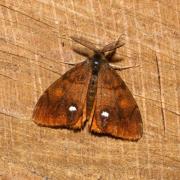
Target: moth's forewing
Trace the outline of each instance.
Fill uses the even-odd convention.
[[[98,84],[96,97],[95,102],[95,109],[93,119],[91,124],[90,131],[98,133],[107,134],[120,138],[130,140],[138,140],[142,135],[142,122],[140,112],[138,107],[133,97],[128,88],[118,74],[107,64],[103,64],[100,70],[98,77]]]
[[[66,127],[74,129],[78,129],[82,127],[84,122],[86,119],[85,115],[86,113],[86,98],[90,76],[91,71],[88,61],[86,61],[76,65],[76,66],[67,72],[59,79],[52,84],[44,93],[40,98],[36,106],[33,114],[33,118],[34,122],[38,124],[43,126],[60,127]]]

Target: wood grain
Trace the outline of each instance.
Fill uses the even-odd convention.
[[[180,6],[178,1],[132,1],[114,0],[100,1],[92,0],[84,1],[80,0],[74,1],[42,1],[38,0],[26,1],[0,0],[0,7],[0,179],[7,179],[99,179],[180,179],[180,158],[179,154],[180,144],[180,68],[180,27],[179,18]],[[117,39],[120,34],[125,34],[125,46],[119,49],[118,53],[124,60],[116,65],[121,66],[132,66],[136,64],[141,66],[119,72],[136,99],[142,115],[144,132],[142,139],[137,142],[123,141],[107,137],[100,137],[92,135],[85,130],[77,133],[68,130],[54,129],[39,127],[32,122],[32,113],[37,100],[46,88],[71,67],[65,63],[77,63],[83,59],[71,51],[72,42],[69,37],[73,35],[81,35],[96,43],[105,44]]]

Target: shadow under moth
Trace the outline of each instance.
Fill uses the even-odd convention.
[[[57,80],[45,91],[36,104],[33,114],[33,121],[40,126],[55,127],[62,127],[77,130],[82,130],[87,120],[89,123],[89,131],[94,133],[112,136],[118,138],[129,140],[137,140],[141,138],[142,134],[142,122],[140,112],[136,102],[128,88],[120,77],[109,63],[113,62],[116,58],[116,49],[124,45],[119,39],[116,41],[104,46],[103,48],[98,48],[92,43],[83,38],[77,37],[70,37],[76,42],[87,48],[89,52],[75,49],[76,52],[86,57],[86,60],[78,64],[63,75]]]

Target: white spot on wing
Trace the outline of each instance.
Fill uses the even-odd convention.
[[[105,111],[102,111],[101,113],[101,117],[106,118],[110,117],[109,116],[109,112]]]
[[[68,110],[71,112],[73,112],[77,111],[77,108],[73,105],[71,105]]]

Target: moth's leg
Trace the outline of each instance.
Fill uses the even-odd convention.
[[[74,66],[79,63],[76,62],[63,62],[63,64],[65,64]]]
[[[108,64],[115,70],[119,70],[120,71],[132,68],[140,67],[140,65],[129,66],[125,67],[120,67],[112,64]]]

